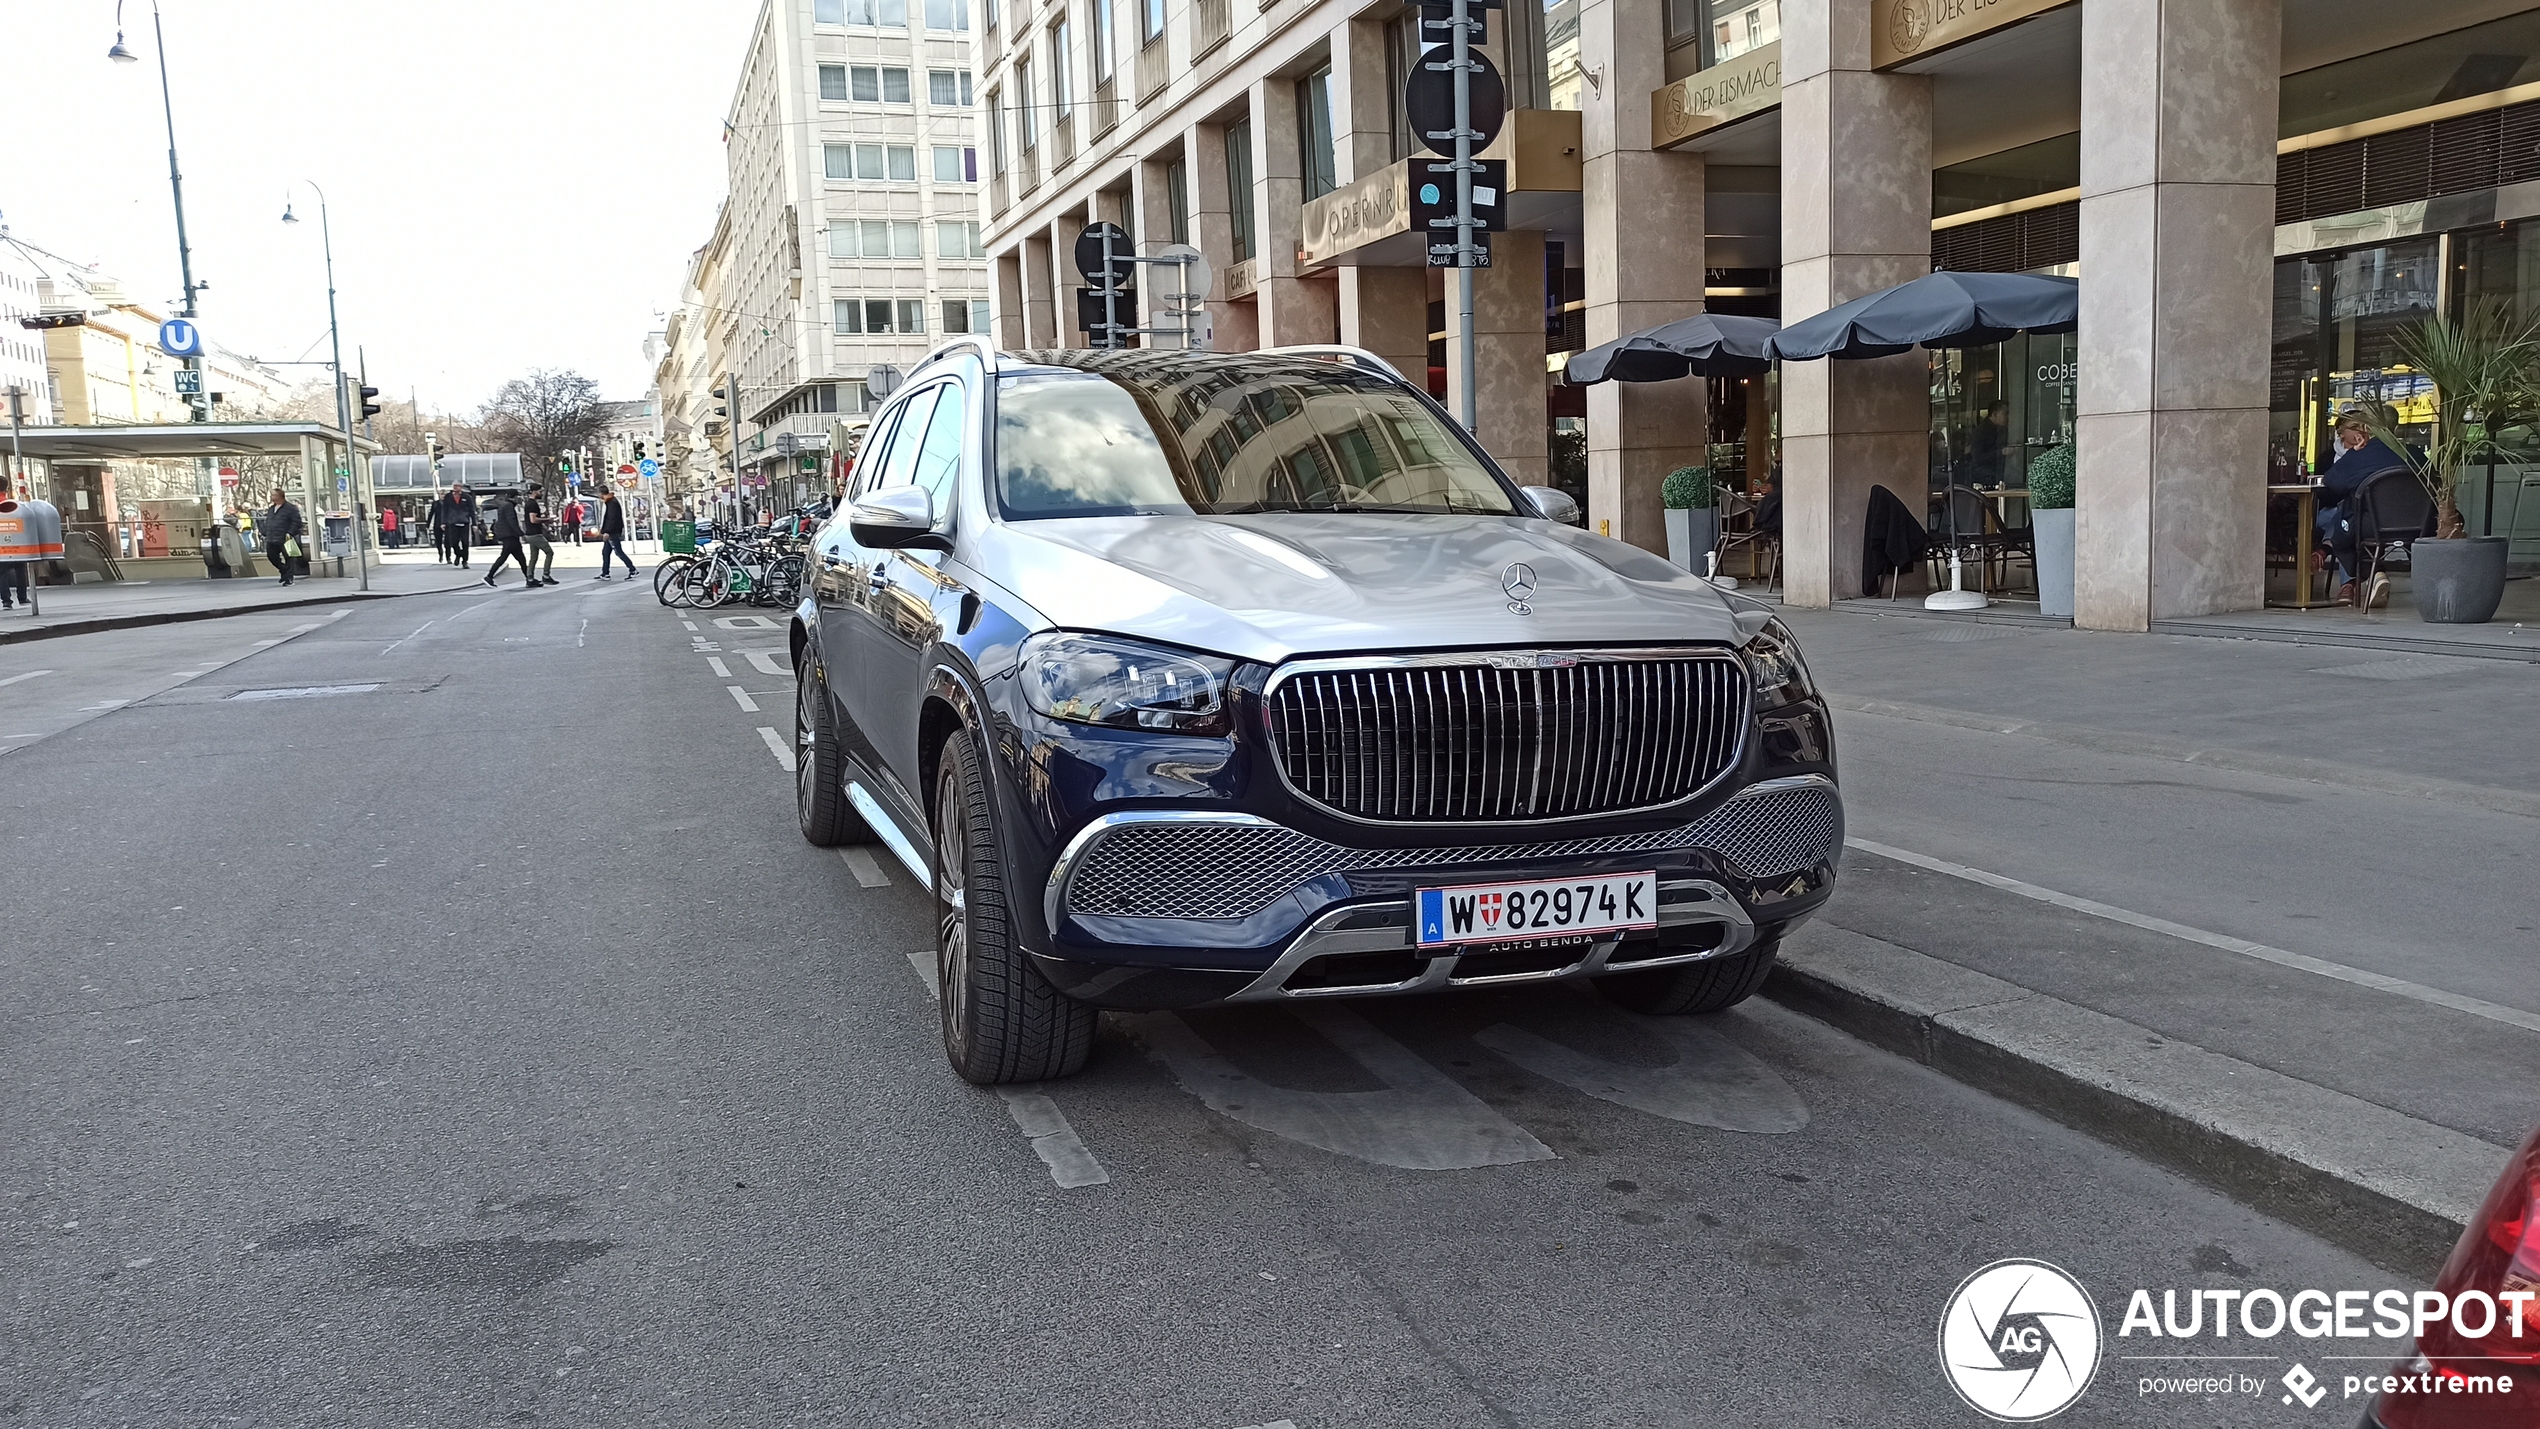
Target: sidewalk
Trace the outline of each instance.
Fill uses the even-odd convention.
[[[0,614],[0,645],[150,625],[210,619],[273,609],[458,590],[480,580],[494,552],[480,552],[473,569],[463,571],[439,563],[429,550],[382,553],[385,563],[372,569],[367,595],[354,577],[308,577],[285,587],[273,578],[150,580],[42,587],[36,592],[42,613],[38,618],[22,607]],[[568,569],[596,569],[597,547],[558,547],[556,567],[560,581]],[[577,559],[580,551],[590,552],[588,560]]]
[[[2540,672],[2531,662],[2198,636],[2101,634],[2031,621],[1921,618],[1856,606],[1836,611],[1784,610],[1837,714],[1850,847],[1833,904],[1791,940],[1767,994],[1871,1040],[2159,1160],[2384,1264],[2427,1272],[2534,1116],[2525,1088],[2540,1080],[2540,926],[2529,891],[2540,870],[2540,746],[2528,736]]]

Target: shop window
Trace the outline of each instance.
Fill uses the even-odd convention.
[[[1332,108],[1331,71],[1327,64],[1297,82],[1296,100],[1299,120],[1300,157],[1303,169],[1303,198],[1310,200],[1332,191],[1336,186],[1335,121]]]
[[[1169,230],[1171,243],[1186,246],[1190,240],[1188,171],[1186,161],[1178,156],[1169,164],[1165,175],[1169,215]]]
[[[1254,221],[1252,140],[1250,122],[1247,118],[1227,126],[1223,132],[1233,236],[1232,257],[1235,262],[1249,261],[1257,251]]]

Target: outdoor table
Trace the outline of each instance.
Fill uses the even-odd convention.
[[[2007,501],[2014,499],[2026,501],[2031,495],[2028,489],[2007,487],[1985,488],[1971,488],[1986,500],[1985,512],[1986,534],[1996,534],[2007,528]],[[2002,556],[2002,587],[2008,590],[2008,552]]]
[[[2313,599],[2314,582],[2311,561],[2317,538],[2315,529],[2317,486],[2307,481],[2299,483],[2269,483],[2265,489],[2270,495],[2289,494],[2295,497],[2294,567],[2295,594],[2291,602],[2269,601],[2269,605],[2285,608],[2310,609],[2331,604],[2327,599]]]

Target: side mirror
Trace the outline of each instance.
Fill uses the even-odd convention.
[[[1521,488],[1541,518],[1567,525],[1579,525],[1582,521],[1581,510],[1573,497],[1555,488],[1539,486]]]
[[[900,485],[871,492],[853,502],[849,512],[849,532],[858,545],[877,550],[919,548],[947,549],[950,543],[935,531],[935,513],[931,493],[918,485]]]

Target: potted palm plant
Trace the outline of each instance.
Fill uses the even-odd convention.
[[[1717,528],[1711,470],[1706,466],[1682,466],[1670,472],[1662,482],[1669,561],[1686,570],[1700,573],[1706,570],[1705,558],[1716,544]]]
[[[2027,477],[2036,569],[2041,615],[2069,619],[2074,615],[2075,497],[2075,451],[2068,443],[2043,452],[2029,463]]]
[[[2403,362],[2434,385],[2437,403],[2433,427],[2422,448],[2412,446],[2400,432],[2394,412],[2375,404],[2362,412],[2369,431],[2404,459],[2435,505],[2433,538],[2414,541],[2410,551],[2414,593],[2421,620],[2434,623],[2483,623],[2492,618],[2502,599],[2509,541],[2505,536],[2467,536],[2457,492],[2475,462],[2494,451],[2494,433],[2528,420],[2540,406],[2540,318],[2518,316],[2502,300],[2484,299],[2472,303],[2459,321],[2437,314],[2398,331],[2393,338]]]

